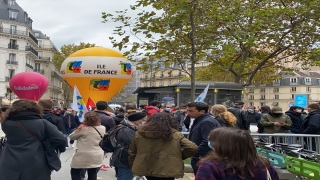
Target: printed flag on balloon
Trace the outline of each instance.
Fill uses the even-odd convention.
[[[203,91],[195,100],[195,102],[204,102],[205,99],[208,91],[209,85],[209,83],[207,86]]]
[[[84,118],[84,114],[88,112],[88,108],[87,110],[85,102],[83,99],[78,90],[77,86],[74,86],[73,101],[72,105],[73,105],[72,109],[75,111],[79,112],[82,111],[83,113],[78,115],[80,122],[83,122]]]

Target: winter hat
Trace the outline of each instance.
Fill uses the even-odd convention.
[[[280,107],[273,107],[272,109],[272,113],[283,113],[282,108]]]
[[[261,110],[264,111],[268,111],[269,112],[270,111],[270,107],[266,105],[265,105],[261,107]]]
[[[147,116],[147,114],[143,112],[140,112],[132,114],[127,117],[129,121],[137,121],[142,119]]]

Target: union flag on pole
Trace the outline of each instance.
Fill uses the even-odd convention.
[[[86,106],[88,110],[92,110],[91,109],[96,107],[95,103],[94,103],[90,97],[89,96]]]

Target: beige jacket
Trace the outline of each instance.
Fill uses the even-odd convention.
[[[92,127],[85,127],[80,129],[76,130],[69,136],[71,140],[77,140],[76,145],[75,153],[74,153],[70,166],[72,168],[80,169],[91,168],[97,168],[101,166],[103,161],[104,155],[104,151],[100,148],[99,143],[101,140],[101,138],[97,131]],[[95,126],[95,128],[99,131],[102,136],[104,136],[105,132],[105,127],[100,125],[101,126]]]

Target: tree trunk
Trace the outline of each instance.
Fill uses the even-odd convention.
[[[191,92],[190,97],[192,103],[195,99],[195,94],[196,90],[195,83],[195,72],[196,54],[196,47],[194,35],[195,29],[194,17],[192,13],[191,13],[189,17],[190,18],[191,30],[189,34],[189,37],[191,41],[191,74],[190,79],[191,77]],[[193,3],[194,8],[196,7],[195,3]]]

